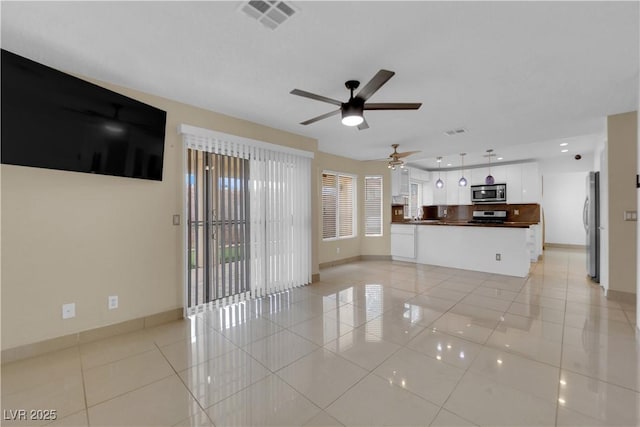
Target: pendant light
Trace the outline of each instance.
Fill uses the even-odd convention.
[[[435,184],[437,188],[442,188],[444,187],[444,183],[441,179],[440,175],[440,171],[442,159],[442,157],[438,157],[437,159],[438,165],[438,179]]]
[[[465,177],[464,176],[464,155],[465,157],[466,153],[461,153],[460,156],[461,156],[462,172],[462,176],[459,180],[458,184],[460,187],[464,187],[467,185],[467,181]]]
[[[489,173],[486,177],[485,180],[485,184],[490,185],[494,184],[495,183],[495,179],[494,178],[491,174],[491,157],[495,155],[491,153],[495,150],[491,149],[487,149],[487,156],[489,159]]]

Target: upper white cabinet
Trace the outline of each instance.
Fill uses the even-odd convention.
[[[469,169],[470,180],[470,184],[473,185],[481,185],[485,184],[485,179],[488,174],[488,168],[486,167],[483,167],[479,168]]]
[[[391,182],[392,196],[408,196],[409,192],[409,170],[406,168],[397,168],[391,171]]]
[[[392,196],[409,196],[409,187],[410,181],[418,181],[424,183],[429,182],[431,178],[431,172],[413,168],[406,167],[404,168],[397,168],[391,171],[391,184]]]
[[[451,205],[459,204],[459,192],[460,188],[458,185],[458,180],[461,178],[460,171],[455,170],[453,171],[447,171],[446,176],[445,184],[446,194],[446,204]]]
[[[410,179],[413,180],[424,182],[429,182],[431,179],[431,172],[413,168],[408,168],[410,172]]]
[[[442,189],[435,186],[435,181],[433,187],[433,205],[442,205],[447,204],[447,194],[448,185],[447,181]],[[441,174],[441,179],[446,181],[446,174]],[[437,182],[437,179],[434,174],[434,179],[435,177]]]
[[[462,175],[462,170],[436,171],[431,172],[410,168],[392,170],[392,195],[396,196],[401,195],[408,196],[410,181],[418,181],[423,183],[423,205],[432,205],[456,204],[465,205],[471,204],[470,185],[484,185],[486,176],[490,173],[488,167],[465,169],[464,175],[468,182],[467,187],[459,187],[458,182]],[[507,183],[507,203],[511,204],[524,203],[541,203],[541,180],[537,162],[491,166],[491,172],[496,183]],[[439,176],[444,182],[444,187],[440,190],[434,185]]]
[[[507,188],[507,203],[514,204],[518,203],[522,203],[522,165],[518,164],[505,166],[507,174],[507,180],[506,178]]]
[[[521,187],[522,203],[541,203],[541,194],[542,190],[541,179],[537,163],[533,162],[531,163],[527,163],[521,164],[522,176]],[[509,192],[509,187],[506,191]]]

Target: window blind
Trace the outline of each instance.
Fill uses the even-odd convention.
[[[355,179],[353,176],[327,172],[323,172],[322,177],[322,207],[323,239],[346,238],[355,236]]]
[[[365,232],[365,236],[382,236],[382,219],[383,215],[382,196],[382,176],[366,176],[364,189],[365,195],[364,208]]]
[[[311,175],[311,163],[312,153],[190,126],[182,124],[179,129],[186,149],[197,150],[247,160],[248,166],[247,193],[249,212],[244,214],[249,224],[248,244],[250,296],[258,297],[303,285],[311,282]]]

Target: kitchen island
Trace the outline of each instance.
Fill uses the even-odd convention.
[[[519,222],[507,222],[503,224],[477,224],[465,222],[450,222],[438,220],[391,223],[391,253],[394,260],[515,276],[526,277],[529,273],[531,260],[537,258],[538,251],[535,228],[538,224]]]

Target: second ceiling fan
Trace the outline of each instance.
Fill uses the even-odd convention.
[[[342,123],[348,126],[357,126],[359,130],[367,129],[369,126],[363,115],[363,110],[416,110],[420,108],[421,103],[367,103],[366,101],[388,81],[395,73],[391,71],[382,69],[354,96],[354,91],[359,87],[360,82],[356,80],[349,80],[344,84],[350,91],[350,99],[344,103],[340,101],[298,89],[294,89],[290,93],[296,95],[336,105],[340,107],[339,109],[313,118],[302,122],[299,124],[308,125],[318,121],[341,113],[342,117]]]

